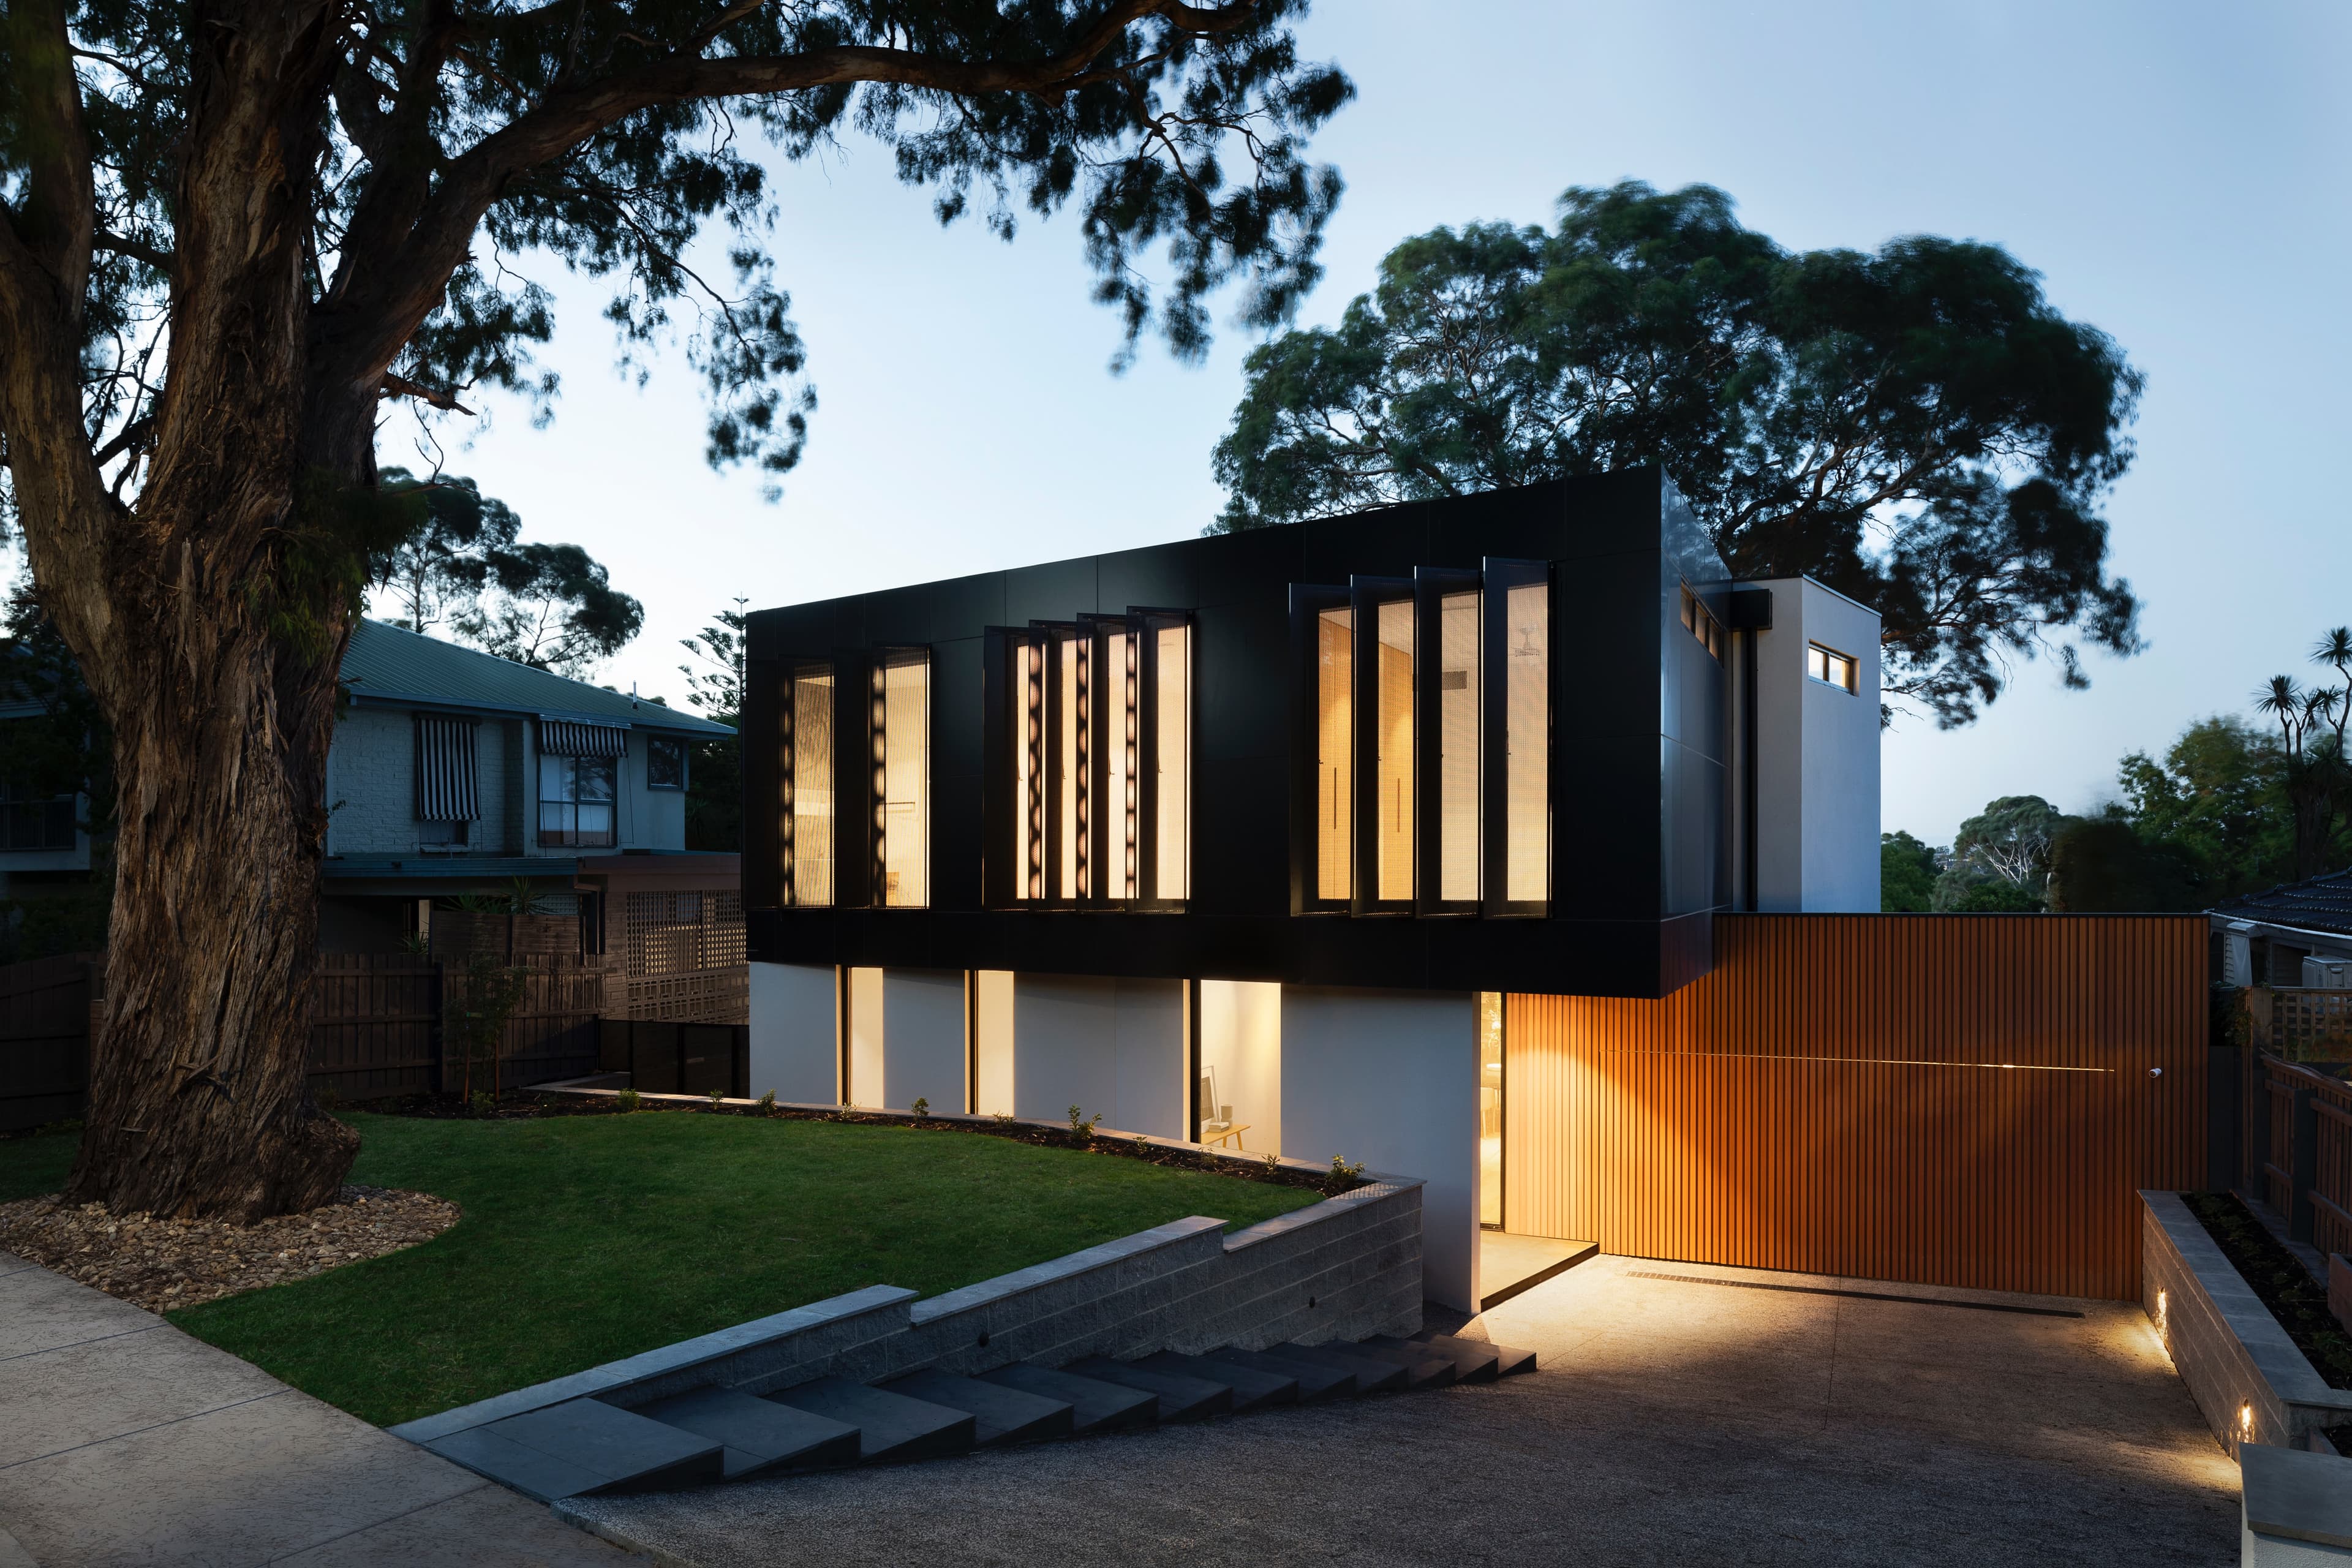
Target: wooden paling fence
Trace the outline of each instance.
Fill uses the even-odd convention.
[[[344,1102],[461,1089],[465,1064],[448,1028],[448,1005],[463,996],[464,968],[406,953],[321,954],[313,987],[309,1080],[321,1096]],[[103,986],[104,955],[76,955],[0,967],[0,1131],[12,1131],[81,1114],[85,1105],[94,1026]],[[611,969],[603,959],[527,952],[512,960],[525,973],[521,1003],[508,1022],[494,1062],[487,1052],[474,1066],[475,1088],[509,1089],[596,1071]]]
[[[2352,1255],[2352,1086],[2333,1073],[2283,1058],[2251,1044],[2245,1053],[2251,1091],[2246,1097],[2242,1191],[2260,1196],[2287,1218],[2291,1235],[2325,1251]]]

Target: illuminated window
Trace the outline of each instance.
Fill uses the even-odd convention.
[[[1190,793],[1192,660],[1189,626],[1161,626],[1153,633],[1156,642],[1156,686],[1151,759],[1155,784],[1155,899],[1163,901],[1186,900],[1190,895]],[[1131,700],[1127,721],[1132,735],[1136,721]]]
[[[1480,781],[1479,749],[1480,730],[1479,626],[1482,595],[1475,591],[1443,595],[1439,610],[1439,669],[1437,700],[1439,740],[1439,885],[1438,898],[1447,903],[1473,903],[1480,898],[1479,796]]]
[[[1724,632],[1721,625],[1690,589],[1684,587],[1680,594],[1682,623],[1706,649],[1709,654],[1719,660],[1723,657]]]
[[[880,881],[878,903],[888,908],[921,908],[928,904],[929,661],[925,654],[888,656],[875,669],[875,767],[877,786],[877,867]]]
[[[1343,902],[1352,898],[1354,747],[1352,611],[1342,608],[1321,611],[1317,623],[1318,753],[1316,817],[1316,895],[1318,900]]]
[[[786,901],[795,906],[827,907],[835,901],[835,673],[829,666],[801,666],[793,675],[788,700],[788,742],[784,763],[788,807],[785,816],[783,892]]]
[[[1550,862],[1549,651],[1549,587],[1541,583],[1510,587],[1506,592],[1504,784],[1503,899],[1509,904],[1540,905],[1549,901]]]
[[[1409,901],[1414,897],[1414,605],[1406,600],[1381,604],[1376,610],[1377,656],[1376,804],[1374,896],[1382,902]]]
[[[1009,771],[1010,798],[994,819],[1011,837],[1012,875],[991,882],[992,899],[1059,904],[1179,903],[1190,895],[1191,628],[1140,615],[1133,622],[1106,617],[1004,633],[1007,743],[1000,755]]]
[[[1807,673],[1812,679],[1854,694],[1858,689],[1858,668],[1856,659],[1817,644],[1809,644],[1807,650]]]

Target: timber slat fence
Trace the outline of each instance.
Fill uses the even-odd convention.
[[[460,1089],[463,1055],[448,1038],[447,1005],[464,987],[464,969],[408,953],[321,954],[313,985],[309,1078],[315,1092],[340,1103]],[[103,993],[104,955],[79,954],[0,967],[0,1131],[19,1130],[83,1113],[94,1027]],[[521,1004],[507,1024],[497,1066],[499,1082],[506,1089],[594,1072],[599,1060],[599,1020],[605,1013],[610,966],[604,960],[562,954],[520,953],[512,962],[526,972]],[[488,1057],[476,1062],[476,1088],[489,1088]]]
[[[2262,1197],[2287,1219],[2291,1236],[2325,1252],[2352,1254],[2352,1083],[2313,1066],[2288,1060],[2250,1043],[2245,1053],[2249,1087],[2242,1190]]]

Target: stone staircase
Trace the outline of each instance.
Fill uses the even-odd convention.
[[[1485,1382],[1534,1369],[1534,1353],[1424,1331],[1410,1339],[1383,1335],[1309,1345],[1286,1342],[1257,1352],[1230,1346],[1196,1354],[1162,1351],[1129,1360],[1084,1355],[1058,1368],[1011,1363],[968,1375],[925,1368],[869,1384],[825,1375],[760,1394],[721,1386],[700,1387],[626,1408],[589,1394],[440,1435],[415,1434],[423,1447],[544,1502],[599,1492],[676,1488],[845,1466],[945,1458],[978,1448],[1131,1430],[1299,1405]]]

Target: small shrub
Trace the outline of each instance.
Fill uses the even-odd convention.
[[[1013,1114],[1004,1112],[991,1113],[994,1121],[999,1129],[1009,1131],[1013,1129],[1016,1119]]]
[[[1365,1166],[1362,1162],[1348,1162],[1342,1156],[1335,1154],[1323,1184],[1323,1190],[1327,1196],[1335,1196],[1351,1190],[1361,1184]]]
[[[488,1090],[477,1090],[471,1097],[469,1103],[472,1113],[477,1116],[488,1116],[495,1113],[498,1101]]]
[[[632,1088],[625,1088],[617,1092],[614,1102],[615,1110],[620,1113],[629,1113],[638,1110],[642,1103],[641,1095]]]
[[[1280,1156],[1270,1150],[1261,1157],[1265,1173],[1270,1175],[1278,1174],[1282,1169]]]
[[[1084,1115],[1079,1105],[1073,1104],[1068,1107],[1069,1131],[1072,1143],[1082,1147],[1090,1144],[1095,1135],[1095,1131],[1101,1119],[1101,1113],[1097,1112],[1090,1116]]]
[[[760,1112],[763,1115],[773,1116],[777,1108],[775,1091],[772,1089],[761,1095],[757,1102]]]
[[[716,1113],[722,1110],[727,1097],[723,1089],[714,1089],[709,1095],[710,1111]]]
[[[929,1110],[929,1102],[927,1098],[918,1097],[912,1104],[912,1113],[919,1118],[928,1115]]]

